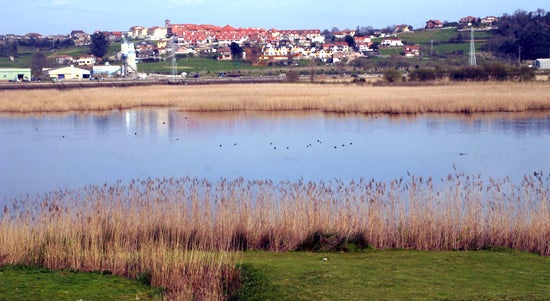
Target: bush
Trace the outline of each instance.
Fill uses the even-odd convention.
[[[287,82],[298,82],[300,78],[300,73],[296,71],[292,70],[290,70],[286,72],[285,78]]]
[[[516,71],[515,78],[520,81],[533,81],[535,78],[535,73],[533,69],[528,67],[523,66],[518,70]]]
[[[418,68],[420,69],[415,69],[409,73],[409,79],[412,81],[421,81],[423,82],[428,81],[432,81],[436,79],[436,73],[433,69],[423,68]]]
[[[396,69],[386,69],[383,74],[383,76],[386,81],[391,83],[400,81],[402,77],[402,75],[400,71]]]
[[[489,79],[486,71],[482,68],[476,67],[472,67],[468,66],[468,67],[457,68],[452,70],[449,74],[450,80],[457,81],[485,81]]]
[[[483,66],[483,69],[486,74],[490,79],[495,80],[503,81],[509,79],[510,75],[510,73],[508,69],[504,64],[500,63],[491,63]]]

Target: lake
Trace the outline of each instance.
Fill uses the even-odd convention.
[[[518,182],[527,174],[550,171],[550,113],[521,113],[392,115],[327,114],[320,112],[247,112],[205,113],[181,112],[171,109],[139,109],[85,114],[0,114],[0,200],[15,198],[28,194],[32,196],[55,190],[123,181],[127,182],[134,178],[191,176],[215,181],[221,178],[270,179],[276,181],[303,179],[317,181],[365,179],[388,180],[405,177],[410,174],[442,178],[455,171],[495,178],[509,177]]]

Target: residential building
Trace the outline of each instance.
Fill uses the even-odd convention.
[[[80,66],[87,66],[94,65],[96,62],[96,58],[92,55],[84,55],[79,57],[74,61],[74,62]]]
[[[459,22],[461,24],[467,25],[471,23],[472,24],[478,23],[480,20],[480,18],[478,17],[468,16],[460,19]]]
[[[217,52],[218,52],[218,60],[232,60],[232,56],[231,49],[228,47],[221,47],[223,48],[219,48]]]
[[[403,33],[410,32],[411,30],[411,26],[404,24],[400,25],[397,25],[395,28],[394,33]]]
[[[381,46],[394,47],[399,47],[403,46],[402,40],[399,38],[383,38],[381,42]]]
[[[408,45],[404,47],[404,53],[405,57],[415,57],[420,56],[420,47],[421,46],[417,45],[412,46]]]
[[[426,23],[426,24],[425,28],[428,29],[442,28],[443,27],[443,23],[439,20],[428,20]]]
[[[488,16],[480,20],[481,24],[487,25],[491,25],[497,23],[500,19],[498,17],[492,16]]]
[[[58,55],[56,56],[55,57],[55,63],[58,65],[67,65],[72,64],[74,59],[72,56],[68,55]]]

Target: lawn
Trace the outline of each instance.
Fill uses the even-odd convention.
[[[528,253],[503,249],[483,251],[447,251],[443,252],[399,250],[372,250],[344,253],[276,252],[243,252],[241,265],[245,282],[238,295],[232,300],[522,300],[547,300],[550,289],[550,258]],[[149,287],[137,281],[132,281],[111,275],[62,271],[54,272],[39,268],[6,266],[0,268],[0,300],[138,300],[153,300],[160,298],[160,290]]]
[[[97,273],[83,273],[64,271],[53,272],[45,269],[15,266],[4,266],[0,268],[0,300],[117,300],[159,300],[161,297],[161,290],[149,287],[137,281],[133,281],[123,278],[111,275],[104,275]]]
[[[242,290],[238,300],[548,300],[550,289],[550,258],[527,253],[506,250],[494,251],[470,251],[466,252],[452,251],[445,252],[394,250],[386,251],[370,250],[363,252],[339,253],[310,253],[298,252],[280,253],[258,252],[245,252],[242,260],[248,281]]]
[[[208,58],[194,57],[187,58],[178,58],[177,63],[177,73],[186,72],[189,74],[193,74],[197,73],[201,75],[213,75],[217,76],[219,73],[226,72],[239,71],[245,74],[252,73],[256,73],[261,71],[268,72],[273,68],[273,71],[281,69],[280,68],[274,69],[276,67],[269,67],[253,66],[246,62],[224,61],[220,61]],[[152,62],[142,62],[138,64],[138,68],[139,72],[152,73],[160,73],[171,74],[172,63],[170,59],[166,61]]]

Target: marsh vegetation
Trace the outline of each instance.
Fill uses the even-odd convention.
[[[549,86],[547,82],[520,83],[504,82],[446,84],[427,86],[394,86],[388,87],[348,85],[281,84],[229,85],[186,86],[163,86],[120,88],[99,88],[64,90],[31,90],[3,91],[0,95],[0,112],[48,112],[97,111],[146,107],[174,107],[184,111],[270,111],[315,110],[328,112],[409,114],[435,112],[460,113],[541,110],[550,109]]]
[[[90,186],[75,190],[54,192],[39,198],[21,199],[4,208],[0,225],[0,265],[21,264],[45,267],[51,269],[73,269],[83,271],[107,271],[133,279],[145,273],[151,275],[151,284],[166,288],[169,296],[187,299],[195,298],[223,299],[235,292],[239,285],[239,272],[237,266],[243,250],[289,251],[294,250],[323,251],[345,251],[372,247],[380,249],[449,250],[477,250],[493,247],[503,247],[532,252],[546,256],[550,255],[550,231],[549,178],[540,174],[526,176],[521,183],[516,184],[507,179],[483,179],[457,173],[440,180],[412,176],[387,182],[378,182],[373,180],[314,182],[222,180],[213,182],[191,178],[148,179],[102,186]]]

